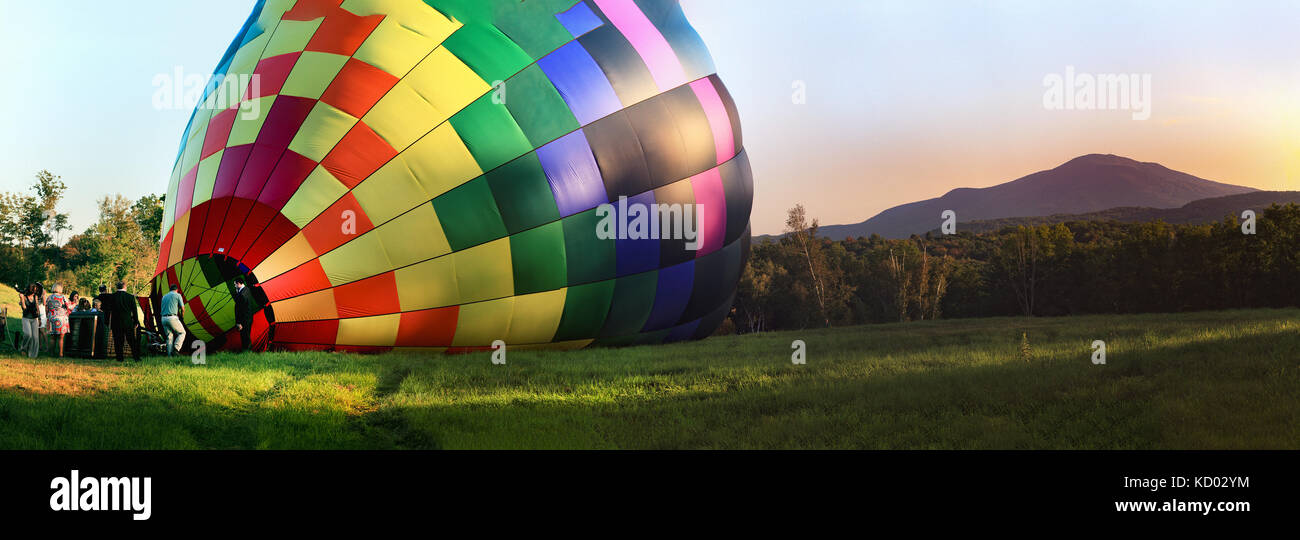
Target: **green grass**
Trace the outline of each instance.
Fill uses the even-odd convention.
[[[569,448],[587,449],[862,448],[1119,449],[1298,448],[1300,439],[1300,309],[1158,315],[945,321],[724,337],[677,345],[563,352],[510,352],[508,366],[491,366],[489,355],[439,356],[284,353],[256,355],[211,354],[207,367],[150,359],[139,365],[0,357],[0,447],[28,449]],[[1108,365],[1092,365],[1090,345],[1095,338],[1108,342]],[[807,366],[792,365],[790,343],[797,338],[808,342]],[[1031,355],[1022,354],[1022,334],[1028,334]]]

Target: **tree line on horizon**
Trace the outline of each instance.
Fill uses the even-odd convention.
[[[64,285],[65,293],[78,291],[85,297],[93,296],[101,284],[111,287],[118,281],[126,281],[128,291],[147,291],[157,262],[159,238],[164,205],[162,196],[148,195],[133,201],[119,194],[108,195],[98,199],[98,220],[83,232],[73,234],[64,242],[61,235],[72,231],[69,214],[58,211],[68,189],[60,177],[45,170],[38,173],[28,192],[0,192],[0,282],[21,289],[34,282],[41,282],[48,287],[56,283]]]
[[[906,239],[886,239],[877,235],[833,241],[817,235],[818,221],[808,218],[802,204],[788,211],[784,236],[756,241],[740,281],[730,327],[740,333],[952,318],[1122,314],[1300,306],[1300,205],[1271,206],[1258,215],[1254,234],[1244,234],[1242,226],[1232,215],[1212,224],[1175,226],[1164,222],[1075,221],[1059,224],[1005,227],[994,232],[914,235]]]

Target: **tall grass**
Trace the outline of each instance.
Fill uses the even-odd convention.
[[[388,449],[544,448],[707,449],[742,448],[1028,448],[1300,448],[1300,309],[1155,315],[941,321],[724,337],[686,344],[563,352],[510,351],[506,366],[493,366],[488,355],[445,356],[300,353],[210,355],[207,367],[152,358],[141,365],[25,359],[0,354],[0,448],[138,449],[147,448],[281,449],[294,448]],[[1093,365],[1091,343],[1098,338],[1107,342],[1107,365]],[[807,342],[807,365],[791,364],[791,341]]]

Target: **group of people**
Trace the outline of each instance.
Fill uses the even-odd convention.
[[[134,360],[141,361],[141,352],[138,339],[140,324],[137,298],[127,291],[125,282],[118,281],[116,292],[110,293],[107,286],[100,286],[98,295],[92,299],[83,298],[75,291],[65,297],[62,285],[55,284],[47,295],[43,283],[31,283],[22,294],[22,319],[23,341],[19,351],[26,350],[31,358],[38,358],[41,341],[47,341],[47,348],[59,357],[64,356],[66,338],[70,332],[69,315],[76,312],[103,313],[106,328],[111,331],[117,361],[124,361],[124,346],[129,338]],[[167,342],[166,349],[168,357],[182,351],[186,332],[183,321],[186,304],[177,285],[173,284],[160,301],[160,318]],[[236,278],[234,301],[236,316],[236,326],[241,338],[241,351],[248,351],[251,341],[252,319],[252,303],[243,278]]]
[[[135,295],[126,292],[125,282],[117,282],[117,292],[109,293],[107,286],[100,286],[100,294],[92,299],[82,298],[77,291],[65,296],[62,285],[56,284],[51,287],[48,295],[43,283],[31,283],[22,294],[22,318],[23,340],[19,350],[26,350],[30,358],[38,357],[42,340],[53,354],[63,358],[66,339],[70,332],[69,318],[72,313],[81,312],[104,315],[106,328],[111,328],[118,361],[124,361],[124,345],[127,339],[131,339],[134,360],[140,360],[140,351],[133,336],[137,333],[140,324]]]

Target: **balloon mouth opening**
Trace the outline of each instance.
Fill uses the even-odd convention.
[[[265,332],[255,337],[254,349],[269,349],[273,341],[273,333],[276,320],[273,307],[256,274],[243,262],[231,256],[221,253],[197,255],[188,265],[178,265],[156,278],[150,301],[161,314],[161,299],[170,289],[172,283],[178,284],[185,302],[186,310],[192,314],[195,322],[187,324],[202,328],[213,337],[206,344],[211,348],[220,349],[227,345],[236,324],[222,315],[232,313],[237,282],[243,281],[253,305],[251,310],[255,329],[259,324],[258,316],[263,315],[266,323]],[[216,323],[217,317],[229,324]]]

